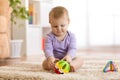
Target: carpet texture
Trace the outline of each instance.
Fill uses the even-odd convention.
[[[84,63],[81,69],[80,68],[77,72],[65,74],[55,74],[54,72],[50,71],[50,72],[43,70],[42,65],[41,67],[41,63],[37,62],[24,62],[18,63],[8,66],[4,66],[0,67],[0,80],[120,80],[120,74],[119,70],[118,72],[108,72],[106,73],[102,72],[102,71],[106,64],[109,60],[115,61],[115,63],[117,66],[118,68],[120,65],[120,55],[118,54],[119,55],[115,54],[117,55],[112,54],[98,55],[90,54],[92,55],[85,54],[83,55],[78,55],[82,57],[83,57],[84,61]]]

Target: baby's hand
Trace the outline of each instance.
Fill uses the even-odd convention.
[[[67,55],[62,59],[70,63],[72,62],[72,57],[69,55]]]
[[[53,57],[49,57],[47,61],[48,61],[48,67],[51,69],[55,68],[54,67],[55,58],[52,56]]]

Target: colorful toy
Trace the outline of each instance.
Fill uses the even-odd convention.
[[[103,72],[117,72],[118,70],[115,65],[113,61],[109,61],[106,65],[103,70]]]
[[[54,69],[55,73],[60,74],[69,73],[70,69],[70,66],[68,62],[63,60],[58,61],[55,65],[55,68]]]

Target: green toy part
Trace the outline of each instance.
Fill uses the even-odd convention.
[[[63,60],[58,61],[55,65],[55,69],[56,67],[58,69],[60,73],[68,73],[70,70],[70,66],[68,62]]]

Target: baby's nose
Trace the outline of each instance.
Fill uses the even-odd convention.
[[[57,30],[61,30],[61,26],[59,26],[58,25]]]

